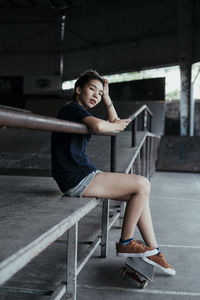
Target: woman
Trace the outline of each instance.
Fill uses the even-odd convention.
[[[149,263],[159,268],[168,274],[175,275],[175,270],[167,262],[158,247],[154,232],[149,205],[150,183],[146,178],[138,175],[104,172],[97,170],[95,166],[89,161],[85,151],[86,146],[90,139],[90,135],[69,134],[53,132],[52,135],[52,174],[62,192],[69,196],[93,197],[104,198],[127,202],[123,223],[120,241],[116,245],[117,256],[141,257]],[[58,115],[58,118],[75,122],[82,122],[89,128],[98,133],[103,133],[113,131],[123,131],[129,123],[131,119],[119,119],[113,104],[109,96],[108,81],[100,77],[97,72],[90,70],[81,75],[76,82],[73,97],[73,101],[64,105]],[[92,115],[88,110],[96,106],[101,101],[103,101],[107,112],[107,121],[103,120]],[[137,242],[133,237],[134,231],[137,224],[146,245]]]

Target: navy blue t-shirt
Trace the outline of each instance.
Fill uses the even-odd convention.
[[[69,189],[75,186],[86,176],[92,172],[96,170],[96,168],[90,161],[89,163],[88,157],[85,153],[86,147],[90,139],[90,135],[75,134],[65,133],[53,132],[51,138],[51,147],[52,169],[52,176],[56,181],[61,191],[64,193]],[[64,105],[59,112],[58,117],[60,119],[81,123],[83,119],[88,116],[92,116],[93,115],[83,107],[74,101]]]

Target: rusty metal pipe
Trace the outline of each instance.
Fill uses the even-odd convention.
[[[5,126],[17,128],[24,128],[37,130],[52,131],[80,134],[90,134],[97,135],[114,136],[119,132],[111,132],[103,133],[99,134],[93,131],[89,130],[86,125],[79,123],[68,121],[63,120],[51,117],[35,114],[34,114],[29,111],[14,108],[5,106],[0,106],[0,125]],[[152,115],[151,111],[149,109],[146,105],[144,105],[134,113],[130,117],[132,121],[145,109]]]
[[[74,133],[85,134],[89,134],[89,132],[87,128],[84,124],[80,124],[73,122],[66,121],[50,117],[19,111],[7,108],[0,108],[0,124],[3,126],[15,127],[20,128],[24,128],[40,130],[51,131],[65,132]]]
[[[88,130],[87,126],[83,124],[59,119],[46,116],[39,115],[37,114],[27,113],[27,111],[20,110],[16,110],[12,108],[0,106],[0,125],[5,126],[17,128],[24,128],[37,130],[52,131],[62,132],[66,133],[85,134],[92,134],[97,135],[97,133],[92,131]],[[100,135],[107,135],[109,136],[116,135],[116,132],[109,132]]]

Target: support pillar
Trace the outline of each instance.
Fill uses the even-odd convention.
[[[180,108],[180,136],[188,136],[190,132],[190,127],[192,123],[191,120],[192,103],[191,100],[191,68],[193,60],[194,53],[194,36],[195,30],[194,26],[195,6],[193,0],[177,0],[177,23],[178,33],[177,40],[179,61],[181,78],[181,85]]]
[[[187,63],[180,65],[181,85],[180,105],[180,131],[181,136],[187,136],[189,135],[190,125],[191,124],[190,120],[191,116],[190,112],[192,108],[191,97],[191,64]]]

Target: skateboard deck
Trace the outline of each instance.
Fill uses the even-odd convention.
[[[125,266],[122,268],[120,272],[122,275],[126,275],[133,279],[137,282],[139,283],[139,287],[141,288],[145,288],[147,286],[148,282],[152,282],[153,281],[154,273],[154,266],[150,264],[149,264],[140,258],[128,257],[125,262]]]

